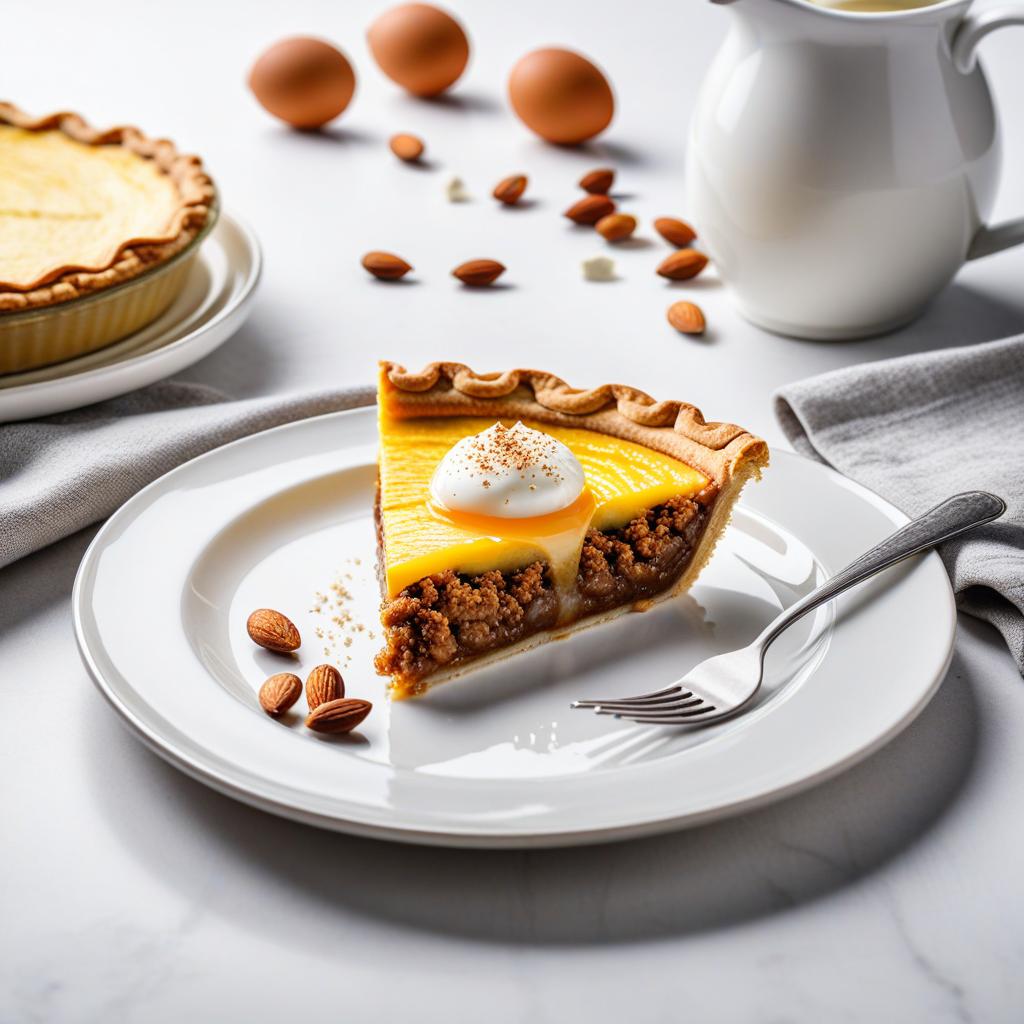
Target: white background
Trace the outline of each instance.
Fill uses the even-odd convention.
[[[124,732],[88,682],[74,651],[67,600],[75,568],[92,530],[0,572],[0,813],[0,1021],[387,1020],[1015,1021],[1024,1005],[1020,792],[1024,768],[1024,687],[993,631],[963,619],[956,657],[941,694],[905,734],[846,776],[768,810],[693,832],[612,847],[518,854],[419,850],[316,832],[232,803],[169,769]],[[652,270],[667,249],[647,226],[654,215],[683,215],[681,171],[687,120],[702,75],[724,31],[729,12],[703,1],[454,3],[473,39],[472,66],[448,101],[408,100],[371,64],[363,32],[383,3],[177,3],[7,3],[0,41],[0,93],[36,113],[75,108],[97,124],[133,123],[203,155],[230,210],[252,223],[266,248],[266,278],[248,327],[187,374],[239,397],[369,379],[378,356],[416,366],[436,358],[461,358],[482,370],[536,364],[583,386],[619,379],[702,406],[709,417],[733,419],[779,443],[769,395],[783,383],[856,361],[994,338],[1024,330],[1024,249],[970,265],[915,326],[871,342],[819,344],[774,338],[735,317],[712,274],[690,285],[667,285]],[[532,139],[507,110],[503,81],[516,57],[544,44],[573,45],[602,64],[616,87],[619,115],[603,141],[583,151],[553,150]],[[351,109],[322,137],[289,133],[258,108],[243,84],[250,62],[276,37],[316,33],[337,42],[355,63],[359,84]],[[621,280],[607,285],[581,281],[579,259],[607,250],[598,237],[561,219],[581,172],[608,162],[618,167],[622,209],[639,215],[648,244],[614,252]],[[1005,177],[997,215],[1024,213],[1024,31],[1009,30],[986,41],[982,51],[1007,127]],[[391,287],[369,280],[358,259],[370,248],[394,250],[416,266],[415,282]],[[508,265],[501,290],[467,292],[448,275],[459,261],[491,256]],[[669,301],[695,295],[712,327],[705,340],[681,338],[663,320]],[[399,165],[385,146],[394,131],[415,131],[428,142],[428,167]],[[529,205],[504,211],[488,197],[495,182],[515,171],[530,175]],[[461,175],[477,201],[453,207],[442,193],[449,175]]]

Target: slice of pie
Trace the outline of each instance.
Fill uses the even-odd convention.
[[[419,694],[434,684],[466,671],[687,590],[709,559],[743,485],[768,465],[768,445],[736,425],[706,422],[697,408],[677,401],[656,401],[639,390],[615,384],[579,391],[552,374],[526,369],[479,375],[460,363],[435,363],[416,374],[387,361],[381,364],[379,383],[380,455],[376,514],[385,647],[376,657],[377,672],[389,676],[395,698]]]

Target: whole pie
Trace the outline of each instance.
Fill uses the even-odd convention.
[[[385,647],[376,657],[377,672],[390,676],[393,696],[403,698],[465,671],[686,590],[708,562],[743,485],[768,465],[767,444],[734,424],[706,422],[697,408],[679,401],[656,401],[642,391],[617,384],[579,391],[552,374],[526,368],[480,375],[461,363],[433,363],[417,374],[387,361],[381,364],[379,383],[380,447],[376,514]]]
[[[154,318],[168,306],[184,283],[184,275],[156,274],[163,266],[178,262],[213,220],[216,190],[197,157],[182,154],[167,140],[149,138],[136,128],[94,129],[75,113],[58,113],[34,119],[9,103],[0,103],[0,372],[67,357],[112,341]],[[126,284],[145,275],[152,288],[119,289],[132,299],[85,316],[71,320],[67,303]],[[54,310],[59,327],[29,332],[16,314]]]
[[[62,112],[34,120],[10,104],[0,102],[0,310],[20,310],[65,301],[130,279],[181,251],[206,223],[215,192],[198,158],[179,154],[171,142],[150,139],[135,128],[121,127],[102,132],[88,126],[78,115]]]

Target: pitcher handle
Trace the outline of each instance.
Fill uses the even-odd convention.
[[[1024,5],[1014,4],[971,13],[962,21],[952,40],[951,54],[954,65],[961,73],[967,74],[975,69],[978,47],[982,40],[993,31],[1009,26],[1024,25]],[[971,260],[992,254],[1024,243],[1024,217],[992,226],[984,225],[977,231],[968,250],[967,259]]]

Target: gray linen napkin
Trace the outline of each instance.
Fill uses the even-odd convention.
[[[180,463],[232,440],[277,425],[328,412],[371,404],[376,396],[372,387],[325,390],[238,401],[210,387],[171,380],[145,388],[132,394],[61,415],[0,426],[0,567],[108,516],[139,489]]]
[[[1024,336],[985,344],[939,351],[848,367],[784,387],[774,396],[776,415],[796,451],[818,459],[883,496],[910,515],[920,514],[954,492],[981,488],[1003,497],[1009,509],[1002,519],[942,546],[940,553],[949,572],[960,609],[993,624],[1001,633],[1024,675]]]

